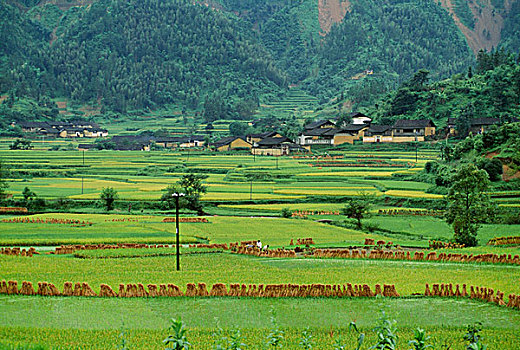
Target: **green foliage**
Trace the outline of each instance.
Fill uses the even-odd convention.
[[[106,187],[108,188],[103,188],[100,194],[100,199],[105,207],[106,211],[110,211],[114,209],[114,203],[118,198],[118,194],[117,192],[114,188],[110,187]]]
[[[275,318],[274,313],[274,309],[271,309],[271,328],[267,338],[266,346],[270,349],[273,348],[281,348],[283,347],[284,335],[284,331],[281,330],[277,324]]]
[[[28,150],[33,148],[32,144],[31,146],[31,141],[26,139],[16,139],[9,147],[9,149],[14,150]]]
[[[1,158],[0,159],[0,200],[4,199],[5,195],[6,195],[6,191],[9,186],[9,184],[6,179],[8,172],[6,168],[5,164]]]
[[[419,68],[424,68],[431,72],[433,79],[448,76],[465,69],[472,62],[471,53],[463,37],[446,11],[434,2],[423,0],[419,1],[395,0],[382,2],[366,0],[352,1],[352,10],[347,13],[343,22],[331,30],[318,54],[318,69],[315,77],[306,80],[305,88],[316,96],[331,98],[334,92],[345,90],[352,82],[351,77],[368,69],[374,70],[374,77],[364,79],[375,80],[371,93],[366,96],[360,96],[361,100],[373,99],[383,93],[390,87],[395,86],[399,79],[409,77]],[[413,102],[413,96],[405,96],[412,99],[408,102]]]
[[[312,334],[309,328],[308,328],[304,330],[301,335],[301,339],[299,343],[300,348],[302,349],[309,350],[313,349],[313,347],[314,343]]]
[[[398,337],[396,333],[397,330],[395,326],[396,322],[395,320],[392,321],[387,318],[384,310],[380,319],[380,323],[377,327],[373,328],[377,335],[377,343],[369,349],[384,350],[397,350],[397,345]]]
[[[492,205],[488,196],[485,192],[489,186],[489,179],[487,174],[484,170],[479,170],[472,164],[461,164],[456,173],[451,180],[452,184],[447,197],[448,204],[446,214],[446,219],[447,223],[452,225],[454,230],[454,238],[457,243],[469,246],[477,246],[477,232],[481,223],[489,216],[492,210]]]
[[[171,324],[168,329],[171,333],[167,338],[162,341],[167,346],[164,350],[185,350],[189,349],[191,345],[188,341],[186,335],[187,330],[185,328],[184,324],[180,318],[178,320],[174,319],[171,319]]]
[[[431,348],[433,348],[433,346],[426,343],[430,340],[430,336],[426,336],[426,333],[424,329],[418,328],[414,330],[414,339],[409,341],[409,344],[414,346],[414,350],[425,350]]]
[[[464,25],[465,25],[471,30],[474,28],[475,24],[475,19],[473,13],[472,13],[468,3],[467,0],[455,0],[454,3],[454,9],[456,14]]]
[[[351,199],[348,200],[346,206],[341,210],[342,214],[348,217],[356,220],[358,229],[362,229],[362,224],[361,220],[367,217],[369,213],[371,207],[371,203],[372,199],[370,195],[366,194],[362,194],[359,198]]]
[[[291,212],[290,208],[286,207],[287,208],[282,208],[281,212],[281,216],[284,218],[291,218],[292,216],[292,210]]]
[[[473,325],[468,325],[467,328],[467,332],[464,336],[463,339],[468,342],[467,346],[466,347],[467,350],[485,350],[487,349],[487,345],[482,344],[481,341],[481,337],[480,333],[482,330],[482,322],[478,322]]]

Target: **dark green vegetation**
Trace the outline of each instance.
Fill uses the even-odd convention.
[[[437,123],[437,127],[445,126],[448,118],[458,118],[457,127],[462,138],[468,135],[470,121],[475,118],[499,118],[504,122],[509,121],[520,113],[520,65],[519,56],[507,53],[503,51],[498,51],[490,54],[480,52],[477,58],[476,66],[466,74],[458,74],[449,79],[436,82],[430,82],[430,72],[423,70],[418,71],[412,78],[405,82],[395,91],[389,94],[374,106],[368,109],[370,115],[382,123],[391,123],[397,119],[431,119]]]
[[[204,110],[205,120],[249,118],[261,102],[276,103],[283,99],[289,83],[300,84],[303,89],[324,103],[333,100],[342,103],[348,101],[358,107],[370,105],[382,94],[392,89],[420,69],[428,69],[435,80],[465,71],[474,59],[465,39],[446,10],[433,1],[381,0],[353,0],[342,22],[332,26],[330,33],[324,33],[319,21],[327,19],[329,8],[315,0],[274,0],[259,2],[224,0],[206,5],[184,0],[123,2],[112,0],[100,0],[87,7],[69,7],[83,2],[71,2],[67,5],[2,0],[0,4],[1,27],[0,32],[0,93],[10,95],[2,111],[4,121],[21,120],[29,114],[32,118],[56,118],[57,108],[49,98],[65,98],[79,104],[92,103],[105,113],[129,114],[156,109],[167,110]],[[517,34],[518,2],[513,2],[510,12],[503,10],[504,21],[503,46],[515,53],[519,48]],[[456,9],[462,19],[461,8],[470,13],[467,2],[459,0]],[[369,70],[375,74],[365,76],[363,72]]]

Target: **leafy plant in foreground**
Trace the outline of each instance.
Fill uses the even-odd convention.
[[[300,342],[299,343],[301,348],[307,350],[309,350],[313,348],[313,345],[314,343],[312,339],[312,334],[309,329],[309,327],[302,332],[302,337]]]
[[[414,330],[414,339],[409,341],[409,344],[414,346],[414,350],[425,350],[429,348],[433,348],[433,346],[425,343],[431,338],[428,336],[426,336],[426,333],[424,329],[418,328]]]
[[[167,346],[164,350],[185,350],[189,349],[191,345],[188,341],[186,337],[186,330],[183,323],[181,319],[177,320],[175,319],[171,319],[171,324],[169,328],[168,328],[172,334],[168,335],[168,337],[162,341]]]
[[[267,344],[266,342],[267,347],[272,348],[270,347],[275,348],[282,347],[282,343],[284,338],[284,331],[280,330],[276,322],[274,315],[272,315],[271,318],[272,328],[267,338]]]
[[[482,344],[481,341],[481,335],[479,334],[482,330],[482,324],[481,322],[477,322],[473,325],[468,325],[467,328],[467,332],[464,336],[463,339],[469,343],[466,347],[467,350],[485,350],[487,349],[487,345]]]
[[[397,349],[397,343],[398,337],[396,334],[397,328],[396,330],[395,325],[396,321],[387,319],[384,310],[383,314],[380,320],[380,325],[373,330],[377,333],[378,342],[373,346],[369,349],[386,350],[393,350]]]

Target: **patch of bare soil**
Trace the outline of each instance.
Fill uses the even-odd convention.
[[[505,181],[509,181],[515,179],[519,179],[520,177],[520,171],[516,171],[508,166],[504,164],[503,167],[503,172],[502,179]]]
[[[464,35],[470,47],[475,54],[482,49],[488,51],[497,47],[500,42],[504,19],[501,11],[494,8],[489,0],[484,0],[477,2],[469,0],[468,4],[476,21],[474,28],[469,28],[462,23],[454,10],[454,2],[451,0],[440,0],[442,6],[448,10],[455,23]],[[511,3],[518,0],[504,0],[506,12],[510,9]]]
[[[351,11],[351,4],[349,0],[318,0],[319,16],[319,21],[321,29],[321,35],[326,35],[330,30],[333,24],[342,22],[347,12]]]

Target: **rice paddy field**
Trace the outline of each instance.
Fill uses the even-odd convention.
[[[362,349],[368,349],[377,342],[374,330],[382,311],[395,322],[399,336],[398,349],[410,349],[415,327],[425,328],[435,349],[467,349],[463,339],[467,325],[483,322],[483,342],[490,349],[520,349],[520,310],[469,298],[424,297],[425,285],[448,284],[486,287],[504,293],[506,302],[509,294],[520,294],[520,265],[427,261],[315,258],[311,255],[300,255],[296,258],[264,257],[237,254],[228,250],[188,248],[188,244],[218,244],[261,239],[270,249],[289,248],[291,240],[313,238],[315,248],[363,247],[365,239],[389,241],[405,250],[428,252],[429,240],[449,240],[452,236],[452,229],[438,216],[404,215],[383,215],[379,210],[427,211],[420,202],[440,203],[442,196],[428,192],[429,184],[415,181],[400,181],[400,176],[420,171],[426,162],[438,158],[438,152],[433,149],[420,149],[416,157],[415,151],[378,149],[346,150],[307,157],[255,157],[245,154],[221,154],[177,152],[44,151],[0,151],[0,157],[11,172],[8,192],[19,198],[25,186],[49,202],[66,199],[80,201],[96,200],[104,187],[115,187],[120,197],[116,211],[107,213],[100,207],[0,216],[0,247],[35,247],[40,254],[29,257],[0,255],[0,281],[30,282],[37,288],[39,282],[52,283],[62,291],[65,282],[88,283],[94,293],[100,293],[102,283],[117,291],[120,284],[174,284],[184,292],[188,283],[212,285],[253,284],[344,285],[349,284],[394,285],[400,297],[290,297],[268,298],[246,297],[164,297],[106,298],[0,294],[0,349],[122,349],[123,341],[127,349],[164,349],[170,318],[183,318],[192,349],[214,349],[218,340],[240,333],[241,341],[250,349],[265,349],[270,335],[276,328],[284,332],[283,349],[301,349],[302,331],[312,334],[313,349],[355,349],[358,334],[348,327],[353,320],[366,335]],[[171,210],[142,210],[134,203],[158,202],[165,188],[189,172],[205,173],[207,192],[202,199],[206,205],[205,222],[184,222],[180,223],[181,271],[176,271],[175,248],[99,250],[83,250],[68,254],[47,254],[57,246],[68,244],[116,244],[121,243],[174,244],[176,230],[175,223],[163,221],[175,215]],[[520,236],[520,225],[482,225],[479,234],[479,246],[474,248],[436,250],[445,253],[520,255],[520,246],[485,246],[488,240],[495,237]],[[379,200],[364,223],[375,229],[371,233],[327,223],[344,220],[340,214],[347,198],[368,194]],[[520,198],[512,192],[496,194],[499,205],[513,209],[520,204]],[[280,218],[283,209],[296,214],[291,218]],[[193,213],[183,212],[182,217],[193,218]],[[247,181],[251,174],[260,180]]]

